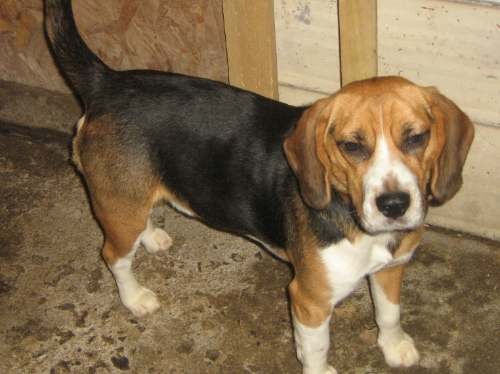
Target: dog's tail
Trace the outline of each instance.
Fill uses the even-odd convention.
[[[80,97],[86,106],[89,104],[93,94],[98,90],[106,76],[113,71],[103,63],[88,47],[83,40],[78,32],[73,15],[71,4],[71,0],[45,0],[45,22],[46,32],[50,42],[55,59],[67,80],[72,87]]]

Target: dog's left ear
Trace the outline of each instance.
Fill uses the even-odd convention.
[[[328,169],[325,164],[326,162],[324,153],[319,148],[324,146],[323,136],[329,120],[328,99],[322,99],[315,103],[303,113],[292,133],[285,139],[283,147],[289,164],[298,179],[301,195],[306,204],[315,209],[323,209],[327,207],[331,200],[331,189],[328,176]]]
[[[436,206],[441,205],[452,198],[458,191],[462,184],[462,170],[471,144],[474,137],[474,129],[472,123],[466,114],[459,109],[453,102],[438,92],[435,88],[430,87],[426,89],[429,105],[430,114],[436,128],[435,133],[438,142],[443,144],[439,155],[434,161],[431,171],[429,190],[430,194],[430,204]]]

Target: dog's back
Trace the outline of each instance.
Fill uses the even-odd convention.
[[[85,119],[81,121],[74,144],[74,160],[87,181],[91,195],[103,195],[96,190],[107,186],[106,195],[118,196],[124,185],[137,184],[128,190],[127,194],[165,197],[183,210],[198,216],[215,227],[237,233],[251,236],[280,247],[285,246],[286,234],[283,222],[283,202],[276,198],[285,195],[282,190],[295,187],[295,181],[282,150],[282,143],[305,109],[290,106],[219,82],[177,74],[148,70],[115,71],[109,67],[90,50],[78,33],[69,0],[46,0],[46,27],[55,59],[85,107]],[[170,192],[150,192],[166,188]]]

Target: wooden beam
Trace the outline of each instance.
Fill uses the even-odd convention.
[[[277,62],[276,53],[276,42],[274,24],[274,0],[223,0],[223,9],[228,61],[229,77],[229,83],[235,86],[249,90],[274,99],[278,98]]]
[[[339,0],[338,3],[340,51],[341,75],[341,84],[343,86],[353,81],[377,76],[377,0]]]

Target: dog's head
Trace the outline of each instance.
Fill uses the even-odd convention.
[[[302,198],[311,208],[322,209],[329,205],[333,188],[352,202],[362,226],[370,233],[414,228],[422,224],[429,204],[440,205],[454,196],[462,184],[462,170],[474,133],[471,121],[456,105],[433,88],[420,87],[400,77],[383,77],[350,83],[333,96],[317,101],[303,113],[293,132],[285,139],[284,148],[287,159],[298,180]]]

